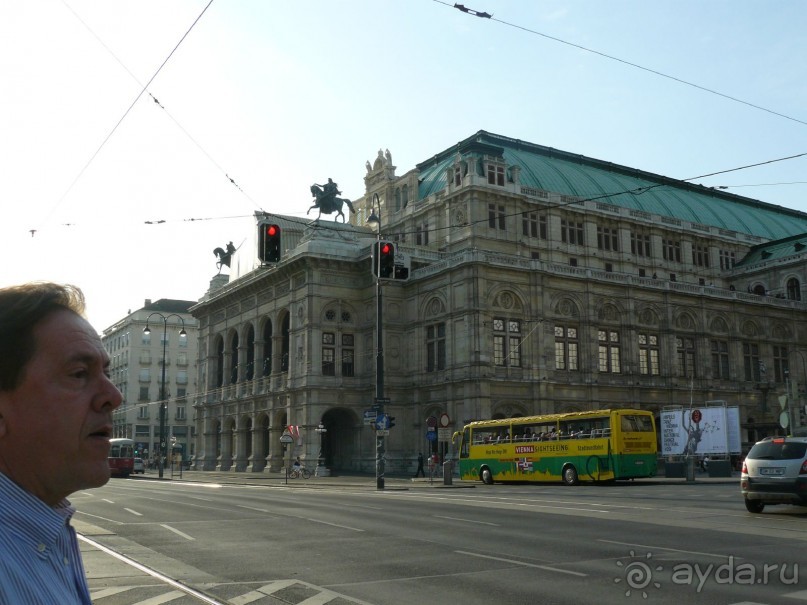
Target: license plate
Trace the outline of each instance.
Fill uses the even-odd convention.
[[[759,468],[760,475],[773,476],[780,476],[784,475],[784,471],[785,471],[784,467],[772,467],[770,468]]]

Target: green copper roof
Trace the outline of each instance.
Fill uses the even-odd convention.
[[[417,166],[420,172],[419,200],[446,188],[446,170],[452,166],[458,154],[468,161],[479,161],[482,155],[496,155],[503,158],[508,167],[515,165],[521,167],[520,180],[521,186],[588,199],[593,199],[617,206],[775,240],[807,233],[807,214],[756,200],[615,164],[481,131]]]

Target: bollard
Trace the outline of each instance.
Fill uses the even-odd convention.
[[[691,482],[695,481],[695,457],[690,455],[686,459],[686,481]]]
[[[444,485],[452,485],[452,476],[453,474],[452,463],[450,460],[443,463],[443,473]]]

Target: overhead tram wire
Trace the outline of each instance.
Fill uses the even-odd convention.
[[[207,4],[165,59],[136,97],[81,170],[61,197],[45,217],[45,222],[48,221],[95,159],[106,144],[116,131],[157,76],[162,70],[213,2],[215,0],[210,0]]]
[[[194,138],[150,91],[147,92],[157,106],[161,108],[169,118],[186,136],[210,161],[255,207],[260,209],[260,205],[252,199],[228,173],[216,161],[198,141]],[[139,79],[120,59],[83,19],[63,0],[63,2],[76,18],[90,33],[96,40],[107,52],[129,75],[138,85],[145,89],[142,83]]]
[[[807,126],[807,121],[802,120],[764,107],[695,83],[673,76],[664,73],[603,52],[592,49],[516,24],[497,19],[491,14],[470,9],[461,4],[451,4],[442,0],[432,0],[451,8],[455,8],[467,14],[485,18],[519,30],[557,42],[644,71],[685,85],[776,116]]]

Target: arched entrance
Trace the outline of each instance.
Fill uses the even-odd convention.
[[[357,432],[361,428],[355,414],[350,410],[339,408],[334,408],[326,412],[322,418],[322,422],[327,430],[322,439],[322,454],[326,467],[332,471],[346,471],[359,469],[358,450],[358,440],[359,436]]]

